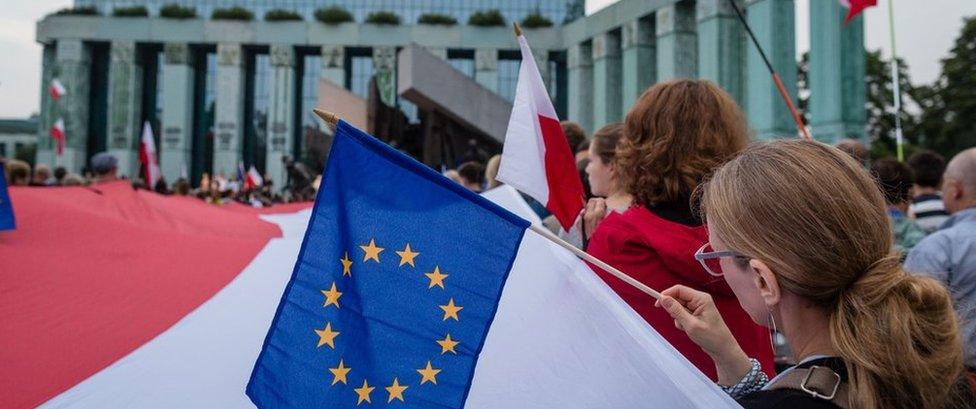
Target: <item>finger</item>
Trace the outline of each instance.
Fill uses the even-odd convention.
[[[686,322],[695,318],[691,314],[683,305],[673,298],[667,296],[661,297],[661,305],[677,323],[683,326],[685,322]]]

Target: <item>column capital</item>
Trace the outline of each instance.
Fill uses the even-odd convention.
[[[132,63],[135,59],[135,51],[136,47],[134,41],[112,41],[110,55],[112,62],[119,62]]]
[[[189,45],[184,43],[166,43],[164,46],[165,63],[174,65],[181,64],[188,64],[190,61],[190,52]]]
[[[90,54],[85,51],[85,47],[83,41],[78,39],[61,39],[57,41],[56,48],[56,59],[60,62],[90,62]]]
[[[575,68],[592,66],[592,47],[591,43],[579,43],[569,46],[567,53],[567,68]]]
[[[697,8],[696,16],[698,21],[708,20],[708,19],[719,16],[735,16],[735,12],[728,0],[697,0],[696,4]],[[744,7],[745,0],[735,0],[740,8]]]
[[[673,33],[680,32],[694,33],[696,25],[695,16],[695,3],[685,0],[660,8],[655,12],[656,26],[655,28],[657,36],[661,36]]]
[[[217,45],[217,64],[221,66],[241,66],[243,61],[241,44],[237,43],[221,43]]]
[[[592,58],[595,60],[605,58],[616,58],[620,56],[620,36],[615,33],[609,32],[604,32],[593,37],[592,46]]]
[[[339,45],[325,45],[321,47],[322,65],[326,69],[333,68],[343,68],[344,64],[344,58],[345,54],[344,47]]]
[[[624,23],[621,27],[621,48],[625,49],[640,46],[648,46],[654,44],[654,27],[653,20],[647,19],[636,19]]]
[[[286,66],[290,67],[295,65],[295,52],[293,46],[286,44],[273,44],[270,48],[270,64],[273,66]]]
[[[395,70],[396,66],[396,48],[392,46],[379,46],[373,48],[374,71],[391,70]]]
[[[496,49],[475,49],[475,71],[493,71],[497,70],[498,54]]]

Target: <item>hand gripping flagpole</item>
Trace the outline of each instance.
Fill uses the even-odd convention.
[[[804,124],[798,111],[793,102],[792,98],[787,91],[780,77],[771,64],[767,56],[750,27],[742,11],[736,3],[736,0],[729,0],[730,4],[735,11],[739,20],[746,30],[772,77],[775,86],[785,102],[796,124],[800,134],[803,138],[808,140],[812,139],[807,128]]]
[[[660,299],[662,294],[619,270],[565,241],[543,227],[535,225],[530,225],[529,229],[558,245],[568,250],[578,257],[600,268],[628,284],[656,299]],[[335,113],[315,108],[313,112],[323,120],[334,133],[339,119]],[[516,32],[520,32],[516,25]]]

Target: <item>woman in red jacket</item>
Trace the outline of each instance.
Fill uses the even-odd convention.
[[[654,289],[661,290],[680,284],[711,294],[719,311],[739,343],[749,356],[757,358],[766,370],[773,368],[773,354],[769,330],[755,324],[742,308],[723,279],[709,275],[695,259],[694,254],[708,242],[708,233],[700,218],[697,204],[692,202],[693,192],[708,174],[740,152],[748,144],[749,132],[742,112],[729,95],[708,81],[679,80],[655,85],[643,93],[625,118],[624,138],[618,146],[614,165],[619,184],[633,196],[634,204],[623,212],[610,212],[597,226],[589,241],[587,252],[617,268]],[[654,299],[594,266],[595,271],[633,308],[694,365],[711,378],[716,379],[715,365],[708,355],[674,324],[674,320],[664,310],[654,307]]]

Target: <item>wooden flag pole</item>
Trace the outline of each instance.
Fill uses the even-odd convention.
[[[578,257],[600,268],[621,280],[641,291],[656,299],[660,299],[662,294],[630,276],[567,242],[551,232],[544,227],[532,224],[529,229],[556,244],[568,250]],[[323,120],[328,125],[331,130],[335,131],[339,119],[334,113],[319,109],[313,109],[313,112]]]

